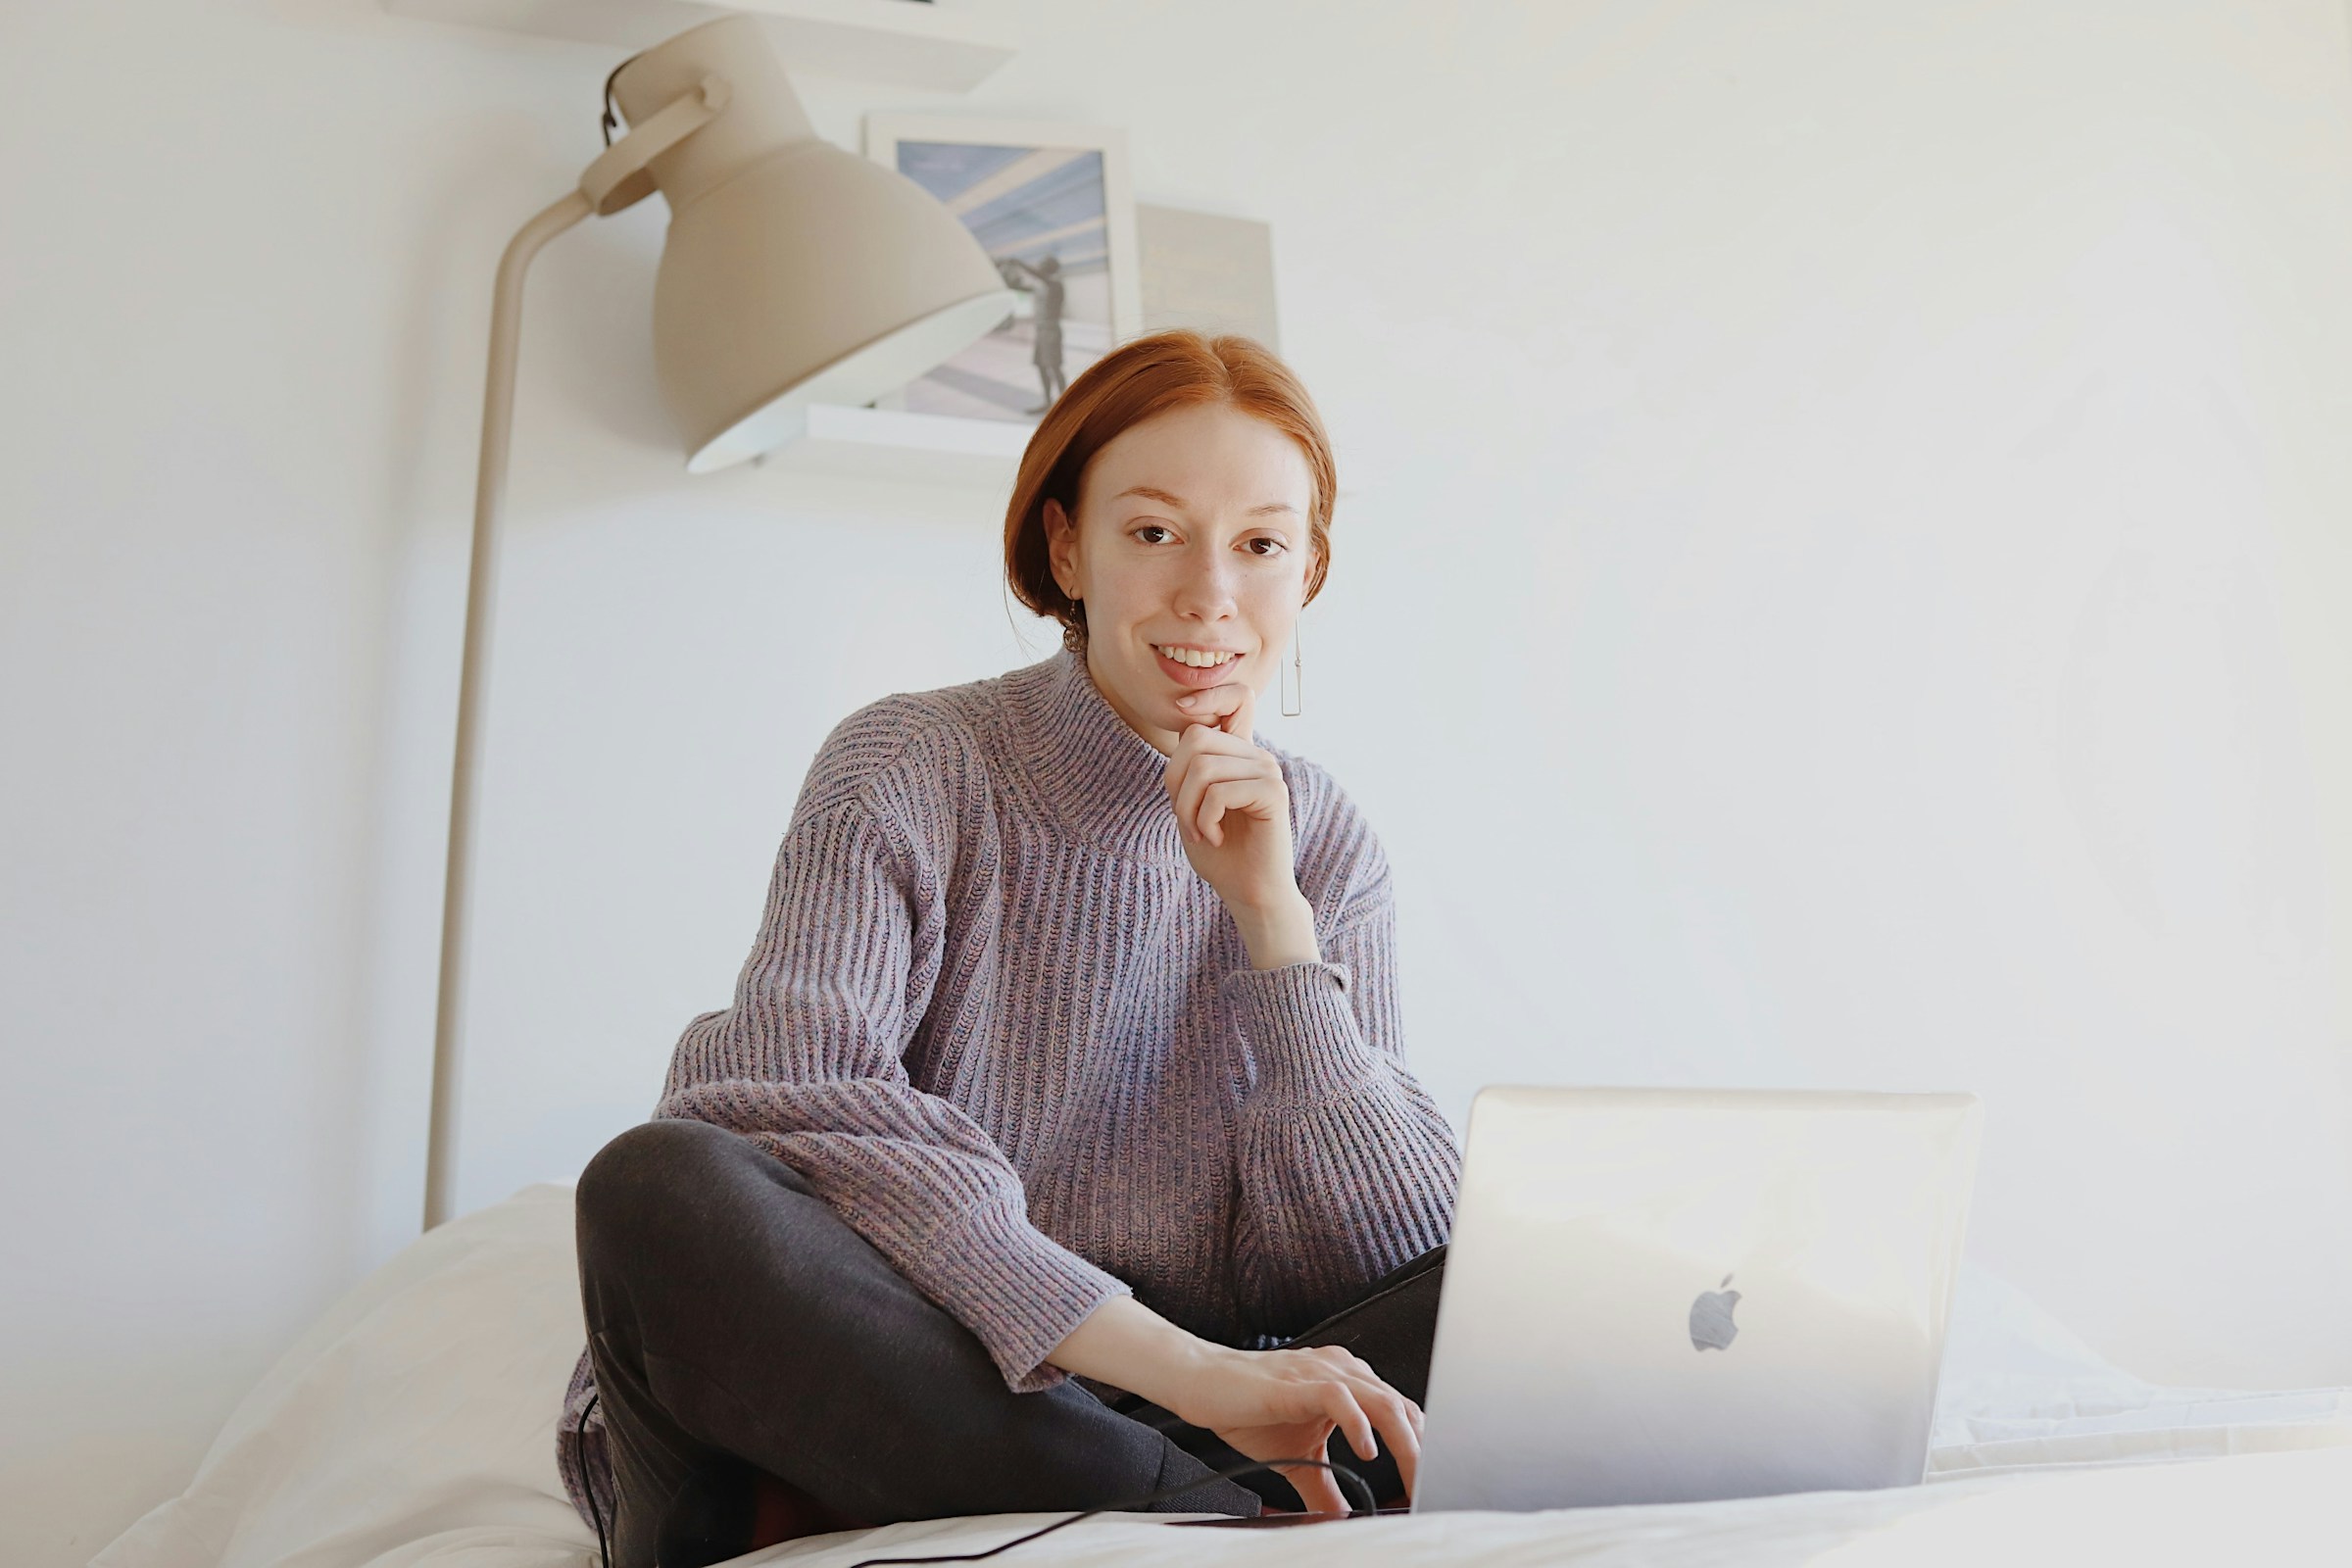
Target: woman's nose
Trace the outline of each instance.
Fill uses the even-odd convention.
[[[1186,574],[1179,586],[1176,599],[1176,609],[1181,612],[1213,616],[1231,613],[1237,602],[1230,568],[1222,561],[1212,560]]]

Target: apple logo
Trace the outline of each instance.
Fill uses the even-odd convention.
[[[1737,1335],[1738,1328],[1733,1318],[1734,1309],[1740,1298],[1740,1292],[1719,1289],[1699,1295],[1693,1303],[1690,1316],[1690,1334],[1694,1349],[1726,1349]],[[1727,1273],[1720,1285],[1728,1287],[1733,1276]]]

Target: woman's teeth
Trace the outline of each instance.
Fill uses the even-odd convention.
[[[1238,656],[1231,653],[1211,653],[1154,645],[1155,652],[1172,661],[1196,667],[1214,667],[1230,662]]]

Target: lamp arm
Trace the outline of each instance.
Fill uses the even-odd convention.
[[[523,284],[532,258],[549,240],[589,217],[595,206],[587,194],[575,189],[529,220],[512,239],[499,264],[494,291],[488,370],[467,590],[448,847],[427,1153],[424,1227],[429,1231],[450,1217],[453,1199],[456,1126],[462,1063],[459,1031],[464,997],[472,820],[478,801],[478,744],[495,590],[496,545],[506,487]]]

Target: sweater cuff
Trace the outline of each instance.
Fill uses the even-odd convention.
[[[1352,974],[1346,964],[1318,960],[1262,970],[1243,969],[1227,974],[1220,990],[1241,1026],[1256,1066],[1256,1092],[1290,1099],[1312,1100],[1348,1095],[1380,1072],[1380,1058],[1364,1040],[1348,995]]]
[[[1045,1357],[1105,1299],[1132,1293],[1124,1282],[1050,1239],[1023,1216],[992,1206],[941,1227],[928,1239],[924,1251],[930,1293],[938,1304],[976,1335],[1014,1394],[1039,1392],[1062,1381],[1065,1374]]]

